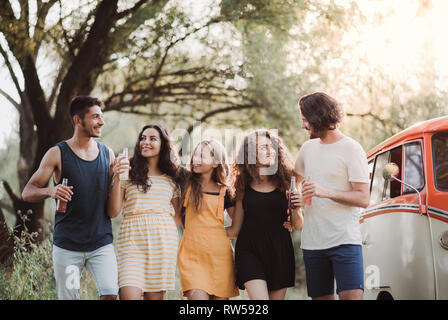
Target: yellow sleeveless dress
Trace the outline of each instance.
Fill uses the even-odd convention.
[[[178,254],[178,264],[183,292],[195,289],[203,290],[209,294],[219,297],[226,298],[238,296],[239,292],[236,286],[235,279],[233,253],[233,249],[224,227],[224,200],[226,189],[224,185],[220,190],[219,196],[205,193],[203,193],[202,208],[198,213],[193,205],[189,203],[190,187],[187,191],[184,206],[186,208],[185,215],[185,228]]]

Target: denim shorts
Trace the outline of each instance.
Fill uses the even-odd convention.
[[[85,266],[94,279],[99,296],[106,295],[118,295],[118,273],[116,256],[113,244],[109,244],[90,252],[80,252],[67,250],[53,245],[53,261],[54,273],[56,281],[58,300],[80,300],[80,280],[82,272]]]
[[[364,277],[362,251],[361,245],[353,245],[347,244],[321,250],[307,250],[303,249],[303,257],[305,265],[308,296],[313,298],[330,295],[334,295],[334,283],[336,279],[337,293],[347,290],[359,289],[364,290]]]

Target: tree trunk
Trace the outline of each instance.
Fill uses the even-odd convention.
[[[20,154],[17,168],[18,172],[19,186],[20,190],[24,190],[23,189],[33,173],[33,170],[36,157],[37,143],[37,135],[34,129],[34,121],[32,113],[30,109],[26,103],[22,103],[22,104],[19,122],[20,144]]]
[[[6,263],[11,261],[7,259],[13,254],[14,250],[14,246],[12,238],[6,225],[6,223],[1,207],[0,209],[0,267]]]

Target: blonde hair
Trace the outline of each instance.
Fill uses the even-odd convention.
[[[199,148],[208,147],[215,163],[219,165],[213,169],[213,171],[211,178],[214,182],[221,186],[226,186],[232,197],[234,193],[230,181],[231,172],[225,148],[220,142],[214,139],[201,141],[193,150],[190,160],[190,175],[187,184],[191,189],[189,199],[193,204],[196,210],[200,210],[202,203],[202,184],[201,174],[195,173],[192,168],[193,164],[193,158]]]

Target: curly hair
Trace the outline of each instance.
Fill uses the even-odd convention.
[[[214,182],[221,186],[226,186],[232,198],[234,194],[234,190],[230,182],[230,176],[231,172],[224,146],[215,139],[210,140],[203,140],[195,147],[191,155],[190,162],[190,172],[188,176],[188,180],[187,185],[192,187],[191,188],[189,199],[191,200],[196,210],[200,210],[202,203],[202,185],[201,174],[195,173],[193,169],[193,158],[197,151],[202,149],[204,146],[208,147],[214,160],[218,165],[213,171],[211,177]]]
[[[264,136],[270,139],[272,146],[277,153],[275,165],[277,169],[274,174],[270,176],[271,181],[275,183],[281,192],[285,192],[288,190],[294,166],[292,156],[280,137],[274,135],[271,131],[264,129],[260,129],[252,132],[244,138],[232,167],[232,180],[233,180],[237,198],[242,200],[246,187],[253,181],[259,181],[260,177],[260,167],[258,164],[258,153],[255,158],[257,159],[256,163],[251,163],[250,159],[255,157],[249,153],[258,150],[257,145],[258,136]]]
[[[344,113],[341,104],[337,100],[322,92],[316,92],[304,96],[300,99],[298,104],[301,112],[311,126],[314,131],[319,132],[323,132],[329,130],[334,130],[344,117]]]
[[[130,163],[131,169],[129,174],[131,182],[135,184],[146,193],[151,188],[151,181],[148,177],[149,168],[148,166],[147,159],[142,156],[140,148],[140,143],[144,131],[149,128],[152,128],[158,131],[161,139],[161,145],[158,162],[158,167],[161,172],[172,178],[176,185],[182,188],[185,178],[185,170],[180,165],[180,161],[177,152],[174,150],[170,136],[166,129],[158,125],[146,125],[140,132],[134,148],[134,153],[132,158],[130,158]]]

